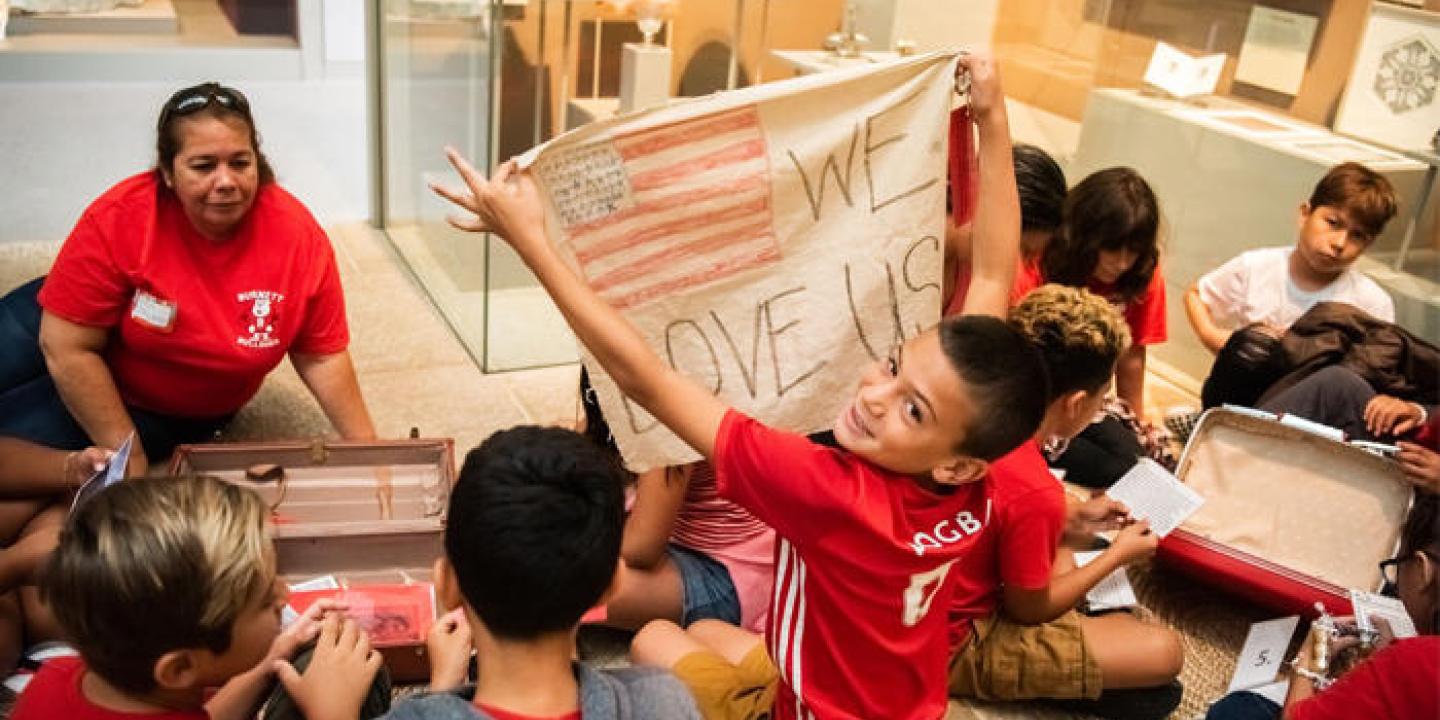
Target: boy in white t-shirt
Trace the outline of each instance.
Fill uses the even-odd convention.
[[[1282,331],[1317,303],[1331,301],[1350,303],[1381,320],[1394,322],[1393,300],[1377,284],[1352,267],[1397,211],[1393,188],[1387,179],[1359,163],[1344,163],[1329,170],[1316,186],[1309,200],[1301,205],[1298,218],[1299,236],[1295,246],[1249,250],[1200,278],[1185,294],[1187,318],[1199,339],[1211,352],[1218,352],[1236,329],[1258,322]]]

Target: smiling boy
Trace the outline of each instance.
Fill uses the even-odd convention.
[[[987,504],[986,462],[1010,451],[1034,432],[1044,411],[1047,382],[1039,355],[1016,331],[995,317],[953,317],[901,344],[862,375],[853,399],[840,411],[833,427],[840,449],[816,445],[802,435],[770,428],[740,413],[663,362],[632,327],[565,264],[546,238],[544,214],[534,182],[507,162],[488,181],[452,151],[451,158],[469,190],[435,189],[478,217],[453,223],[464,230],[493,232],[505,238],[538,277],[575,332],[626,395],[713,463],[720,493],[776,528],[777,574],[766,640],[773,666],[761,655],[754,664],[761,672],[742,677],[720,652],[698,658],[703,681],[681,673],[705,713],[735,698],[774,695],[773,706],[751,706],[756,716],[936,718],[945,714],[946,615],[952,583],[946,581],[950,569],[983,529]],[[1005,230],[986,234],[986,246],[976,248],[976,274],[966,301],[968,309],[998,314],[1004,311],[1019,247],[1019,212],[1014,201],[980,209]],[[982,161],[1010,167],[1009,137]],[[963,58],[973,73],[992,73],[989,62]],[[1003,128],[1003,103],[989,105],[1002,121],[991,125]]]

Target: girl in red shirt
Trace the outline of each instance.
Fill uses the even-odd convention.
[[[1159,265],[1159,236],[1160,214],[1157,199],[1147,182],[1132,168],[1118,167],[1096,171],[1071,189],[1064,200],[1061,225],[1037,257],[1022,264],[1012,292],[1012,304],[1043,283],[1054,283],[1087,289],[1110,302],[1125,317],[1132,336],[1132,346],[1122,354],[1116,366],[1115,387],[1119,402],[1108,402],[1103,416],[1078,436],[1054,465],[1066,470],[1068,481],[1096,488],[1108,487],[1130,469],[1139,456],[1149,456],[1163,464],[1174,465],[1160,432],[1144,421],[1143,386],[1148,346],[1167,339],[1164,280]]]

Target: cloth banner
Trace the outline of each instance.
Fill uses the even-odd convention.
[[[532,168],[546,204],[548,234],[568,263],[633,324],[661,357],[733,406],[768,424],[804,433],[829,428],[839,411],[852,401],[860,374],[899,343],[939,321],[949,118],[956,54],[945,51],[878,66],[850,68],[704,97],[588,125],[529,151],[519,162]],[[694,461],[698,455],[619,391],[613,381],[586,351],[583,359],[627,466],[635,470]]]

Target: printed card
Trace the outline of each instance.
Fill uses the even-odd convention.
[[[333,589],[292,592],[290,604],[297,614],[303,614],[313,603],[325,598],[331,598],[348,606],[346,614],[357,622],[369,635],[373,646],[382,647],[422,643],[435,619],[434,592],[430,583],[351,586],[347,589]]]
[[[78,490],[72,502],[71,513],[95,494],[112,484],[123,480],[132,450],[136,434],[132,431],[121,444],[111,457],[106,467],[92,475]]]
[[[1149,521],[1151,530],[1163,538],[1178,527],[1204,503],[1203,497],[1153,460],[1142,458],[1137,464],[1108,490],[1107,494],[1114,499],[1124,503],[1129,509],[1132,517]]]
[[[1139,606],[1139,602],[1123,566],[1114,570],[1087,592],[1086,597],[1090,610],[1095,611]],[[1100,555],[1103,551],[1074,552],[1075,563],[1079,568],[1087,565]]]
[[[1396,638],[1414,637],[1418,634],[1413,622],[1399,599],[1357,589],[1350,589],[1350,596],[1356,624],[1362,630],[1374,633],[1375,629],[1371,616],[1381,617],[1388,621]]]
[[[1290,641],[1299,623],[1300,616],[1296,615],[1252,624],[1242,647],[1228,691],[1250,690],[1272,683],[1280,670]]]

